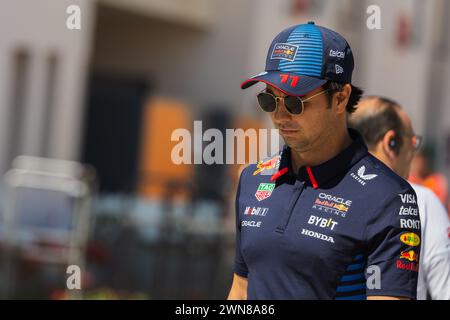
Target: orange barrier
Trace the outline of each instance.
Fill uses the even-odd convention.
[[[149,198],[161,198],[167,190],[169,185],[181,185],[191,182],[193,171],[192,165],[183,164],[177,165],[172,162],[171,156],[172,148],[178,143],[171,141],[172,132],[176,129],[181,128],[185,128],[191,130],[192,122],[188,106],[180,102],[163,98],[152,98],[145,108],[143,118],[143,129],[141,137],[141,151],[139,169],[140,180],[138,188],[138,192],[142,197]],[[175,196],[185,198],[186,194],[182,187],[176,189]]]

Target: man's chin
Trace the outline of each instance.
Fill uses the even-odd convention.
[[[292,149],[297,151],[299,152],[305,151],[309,149],[309,144],[305,142],[298,139],[298,137],[296,138],[290,136],[284,137],[286,136],[282,136],[283,139],[286,145]]]

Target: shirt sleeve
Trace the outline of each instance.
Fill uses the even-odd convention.
[[[416,194],[411,187],[397,195],[381,208],[367,227],[366,231],[367,269],[366,273],[367,283],[367,296],[387,296],[404,297],[416,300],[420,250],[420,242],[421,228]]]
[[[424,222],[422,226],[422,236],[423,242],[422,246],[421,273],[425,283],[423,284],[419,283],[419,288],[423,285],[428,292],[432,299],[443,300],[450,300],[450,221],[444,207],[436,196],[430,190],[425,190],[418,194],[419,207],[425,209],[421,213]]]
[[[246,278],[248,274],[248,269],[243,257],[241,249],[241,229],[240,216],[239,203],[241,183],[242,175],[241,176],[238,186],[235,203],[236,228],[235,245],[235,256],[234,269],[234,273],[238,275]]]

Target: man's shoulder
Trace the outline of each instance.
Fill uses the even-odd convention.
[[[398,175],[381,161],[372,155],[368,154],[352,167],[351,171],[357,172],[362,167],[366,167],[365,174],[370,174],[375,176],[372,180],[366,181],[366,185],[360,189],[355,198],[359,208],[363,208],[367,212],[367,216],[370,220],[380,224],[393,223],[398,226],[402,223],[399,219],[405,218],[405,216],[418,211],[417,195],[409,182]],[[416,220],[416,217],[412,216],[411,219]]]
[[[381,197],[394,197],[401,193],[414,193],[414,190],[408,181],[407,181],[401,177],[381,161],[369,153],[353,166],[350,174],[360,179],[368,185],[367,190],[375,195],[379,195]]]

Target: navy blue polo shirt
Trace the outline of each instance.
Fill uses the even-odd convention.
[[[349,130],[353,143],[331,160],[314,167],[302,167],[297,174],[293,173],[290,163],[290,148],[286,147],[276,156],[245,168],[240,177],[236,200],[236,252],[234,272],[248,280],[247,298],[251,300],[256,299],[365,299],[369,295],[399,296],[415,299],[416,293],[420,248],[420,224],[415,192],[407,182],[370,154],[357,131]]]

